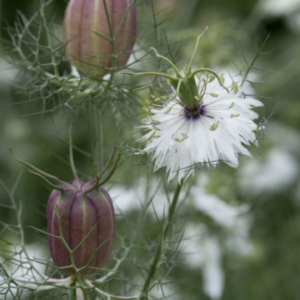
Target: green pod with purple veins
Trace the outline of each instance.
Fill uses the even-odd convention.
[[[60,183],[64,192],[54,190],[50,195],[47,206],[47,226],[49,235],[48,240],[51,255],[55,265],[62,268],[65,272],[73,275],[76,273],[74,267],[78,270],[82,276],[89,275],[105,265],[111,254],[115,230],[115,219],[114,210],[111,198],[105,189],[101,187],[89,192],[88,191],[94,186],[95,181],[85,183],[79,179],[75,179],[72,184]]]
[[[66,45],[66,53],[67,57],[76,68],[85,73],[96,76],[102,76],[110,72],[111,68],[117,68],[126,65],[135,42],[137,26],[136,21],[136,6],[133,0],[70,0],[66,10],[63,25],[63,38]]]

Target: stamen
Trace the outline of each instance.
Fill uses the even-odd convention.
[[[155,139],[159,138],[159,136],[154,134],[149,138],[151,139]]]
[[[181,139],[179,138],[175,138],[176,143],[177,142],[181,142],[180,143],[189,138],[189,136],[187,134],[183,133],[181,133],[182,137]]]
[[[230,118],[235,118],[240,116],[240,114],[232,114],[231,113]]]
[[[169,114],[170,113],[172,109],[177,103],[174,104],[165,111],[165,114]]]
[[[208,80],[209,83],[215,80],[215,76],[213,75],[212,74],[209,78],[209,82]]]
[[[235,93],[236,95],[238,93],[239,89],[239,88],[236,82],[233,81],[232,84],[232,89]]]
[[[215,98],[218,98],[220,96],[218,94],[214,93],[209,93],[209,95]]]
[[[221,73],[220,80],[221,84],[224,85],[225,81],[224,75],[222,74]]]
[[[212,124],[212,126],[210,128],[211,131],[215,131],[219,126],[219,122]]]
[[[151,118],[152,123],[156,125],[159,125],[161,123],[159,121],[152,119]]]
[[[169,107],[165,112],[165,114],[169,114],[171,112],[172,108],[173,107]]]

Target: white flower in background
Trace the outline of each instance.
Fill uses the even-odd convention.
[[[197,103],[193,109],[183,104],[178,97],[170,101],[166,105],[151,110],[149,118],[145,120],[145,125],[141,127],[145,129],[149,132],[139,141],[148,141],[145,150],[153,153],[153,159],[155,162],[155,170],[166,166],[170,181],[178,174],[179,183],[194,173],[194,166],[199,163],[216,166],[220,160],[225,162],[232,167],[238,167],[238,155],[241,154],[251,156],[246,147],[255,142],[256,138],[255,132],[257,125],[252,121],[259,117],[252,109],[264,105],[259,101],[252,98],[243,98],[243,92],[238,90],[238,84],[228,77],[224,85],[232,87],[230,91],[221,86],[217,79],[204,81],[198,80],[197,85],[200,93],[194,97]]]
[[[263,160],[253,160],[245,162],[238,172],[238,184],[242,192],[247,196],[263,196],[285,191],[292,188],[299,180],[299,164],[298,159],[300,144],[300,135],[293,129],[277,124],[272,124],[268,129],[268,139],[273,146],[264,156]]]
[[[290,30],[295,32],[299,34],[300,28],[300,0],[259,0],[256,4],[252,13],[253,16],[255,16],[255,21],[257,25],[264,19],[282,18],[285,22],[290,28]]]
[[[226,239],[224,242],[230,252],[233,252],[239,255],[246,256],[252,254],[253,248],[250,238],[250,230],[252,222],[249,214],[250,208],[249,206],[245,204],[237,206],[238,205],[231,205],[222,200],[216,195],[206,193],[205,187],[209,179],[206,174],[202,174],[195,185],[191,188],[192,202],[194,208],[207,216],[220,226],[226,235]]]
[[[205,187],[208,182],[209,178],[206,174],[202,174],[199,178],[196,184],[191,188],[192,201],[195,208],[211,218],[219,225],[224,228],[235,230],[240,217],[245,215],[249,210],[249,206],[247,205],[234,206],[230,205],[221,199],[217,195],[211,194],[207,194]]]
[[[288,16],[297,12],[300,12],[300,0],[260,0],[257,5],[259,10],[263,13],[264,13],[271,16]]]
[[[212,233],[208,226],[203,223],[189,223],[185,231],[184,239],[181,245],[185,252],[186,263],[192,268],[197,268],[201,269],[203,278],[203,289],[205,293],[209,298],[214,300],[221,299],[225,283],[225,274],[222,265],[223,254],[227,252],[234,256],[236,260],[240,257],[249,256],[254,253],[254,249],[250,235],[251,223],[251,218],[249,214],[250,207],[246,205],[237,206],[231,205],[225,202],[217,196],[206,192],[205,187],[209,177],[203,173],[191,190],[191,204],[194,209],[207,216],[216,224],[220,227],[220,234]]]
[[[209,295],[211,299],[220,299],[224,288],[224,274],[221,263],[222,255],[221,250],[219,244],[217,240],[213,238],[207,238],[203,246],[203,250],[206,254],[206,259],[203,264],[204,290],[205,294]]]
[[[188,226],[185,231],[184,240],[181,244],[181,247],[185,249],[187,263],[192,269],[196,269],[200,268],[202,272],[203,282],[203,292],[211,299],[216,300],[221,298],[223,292],[225,279],[222,264],[222,248],[218,239],[211,235],[204,224],[193,224],[192,226]]]
[[[8,87],[16,78],[18,74],[18,70],[12,65],[7,62],[5,57],[4,59],[0,57],[0,78],[2,79],[0,82],[0,88],[2,84],[3,85],[6,87]]]
[[[153,207],[155,207],[155,216],[163,217],[165,210],[168,206],[168,200],[162,188],[161,182],[157,180],[152,180],[148,181],[144,178],[140,178],[136,185],[128,187],[124,185],[113,185],[109,192],[114,202],[115,207],[116,211],[123,213],[134,210],[140,210],[144,208],[147,204],[149,198],[152,198]]]
[[[263,195],[266,193],[275,193],[286,189],[299,177],[299,173],[297,160],[289,153],[279,149],[271,149],[263,161],[258,161],[250,162],[242,166],[240,171],[239,184],[243,191],[255,196],[259,195]]]
[[[20,247],[20,245],[13,245],[5,251],[8,253],[12,253],[10,259],[5,258],[0,255],[1,271],[5,268],[6,272],[11,276],[11,281],[7,279],[4,273],[0,272],[0,282],[1,290],[0,294],[7,289],[7,299],[16,299],[20,294],[20,290],[15,284],[11,284],[12,281],[20,281],[29,288],[32,286],[33,289],[37,288],[35,283],[39,280],[46,279],[39,274],[43,274],[45,272],[47,261],[42,258],[47,251],[47,247],[42,244],[36,243]],[[27,255],[25,255],[24,248],[26,251]]]

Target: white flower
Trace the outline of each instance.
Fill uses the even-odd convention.
[[[299,10],[300,4],[300,0],[288,0],[284,1],[280,0],[262,0],[258,2],[257,8],[261,13],[266,14],[269,16],[289,16],[298,12]]]
[[[253,246],[250,239],[250,232],[252,221],[250,214],[250,206],[245,204],[237,206],[238,205],[232,205],[224,201],[216,195],[207,193],[206,186],[209,179],[208,175],[202,172],[196,183],[191,189],[192,201],[193,208],[209,217],[214,223],[219,225],[223,232],[222,237],[225,238],[224,242],[229,252],[243,256],[251,255],[253,251]],[[212,236],[209,232],[207,236]]]
[[[149,119],[145,120],[145,125],[141,127],[149,131],[140,141],[148,141],[145,150],[154,153],[153,158],[155,162],[155,170],[165,166],[169,175],[169,180],[171,180],[178,174],[179,183],[194,173],[194,166],[199,163],[204,164],[217,165],[220,160],[225,162],[232,167],[238,167],[238,154],[242,154],[251,156],[245,146],[255,142],[256,138],[255,131],[258,127],[253,121],[259,116],[251,109],[264,105],[259,101],[252,98],[243,98],[242,91],[237,92],[237,89],[227,92],[216,79],[211,82],[206,84],[206,89],[203,81],[198,80],[199,96],[195,95],[201,102],[195,109],[191,109],[183,105],[179,98],[172,100],[164,106],[151,110]],[[232,84],[232,79],[227,78],[225,84],[230,80]]]

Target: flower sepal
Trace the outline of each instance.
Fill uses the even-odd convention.
[[[199,102],[198,95],[198,90],[196,82],[194,77],[188,77],[183,79],[179,79],[177,82],[173,81],[173,83],[171,80],[171,84],[178,92],[178,96],[183,105],[191,109],[195,108]]]
[[[175,95],[168,100],[179,99],[180,105],[189,109],[192,110],[196,108],[200,105],[206,90],[206,85],[212,81],[217,80],[220,86],[228,93],[230,93],[230,89],[224,85],[224,76],[219,76],[217,72],[209,68],[201,68],[192,70],[194,59],[196,55],[200,40],[206,30],[198,37],[195,48],[190,61],[186,66],[182,73],[173,62],[166,57],[158,53],[156,49],[152,47],[151,50],[155,52],[156,57],[161,59],[167,62],[173,70],[173,75],[159,72],[148,72],[132,73],[124,72],[123,74],[134,76],[147,76],[151,75],[167,79],[172,87],[175,89]],[[201,80],[204,84],[204,88],[200,91],[197,82],[199,83],[198,76],[199,73],[204,73],[206,77]],[[234,85],[231,89],[238,90],[238,86]]]

